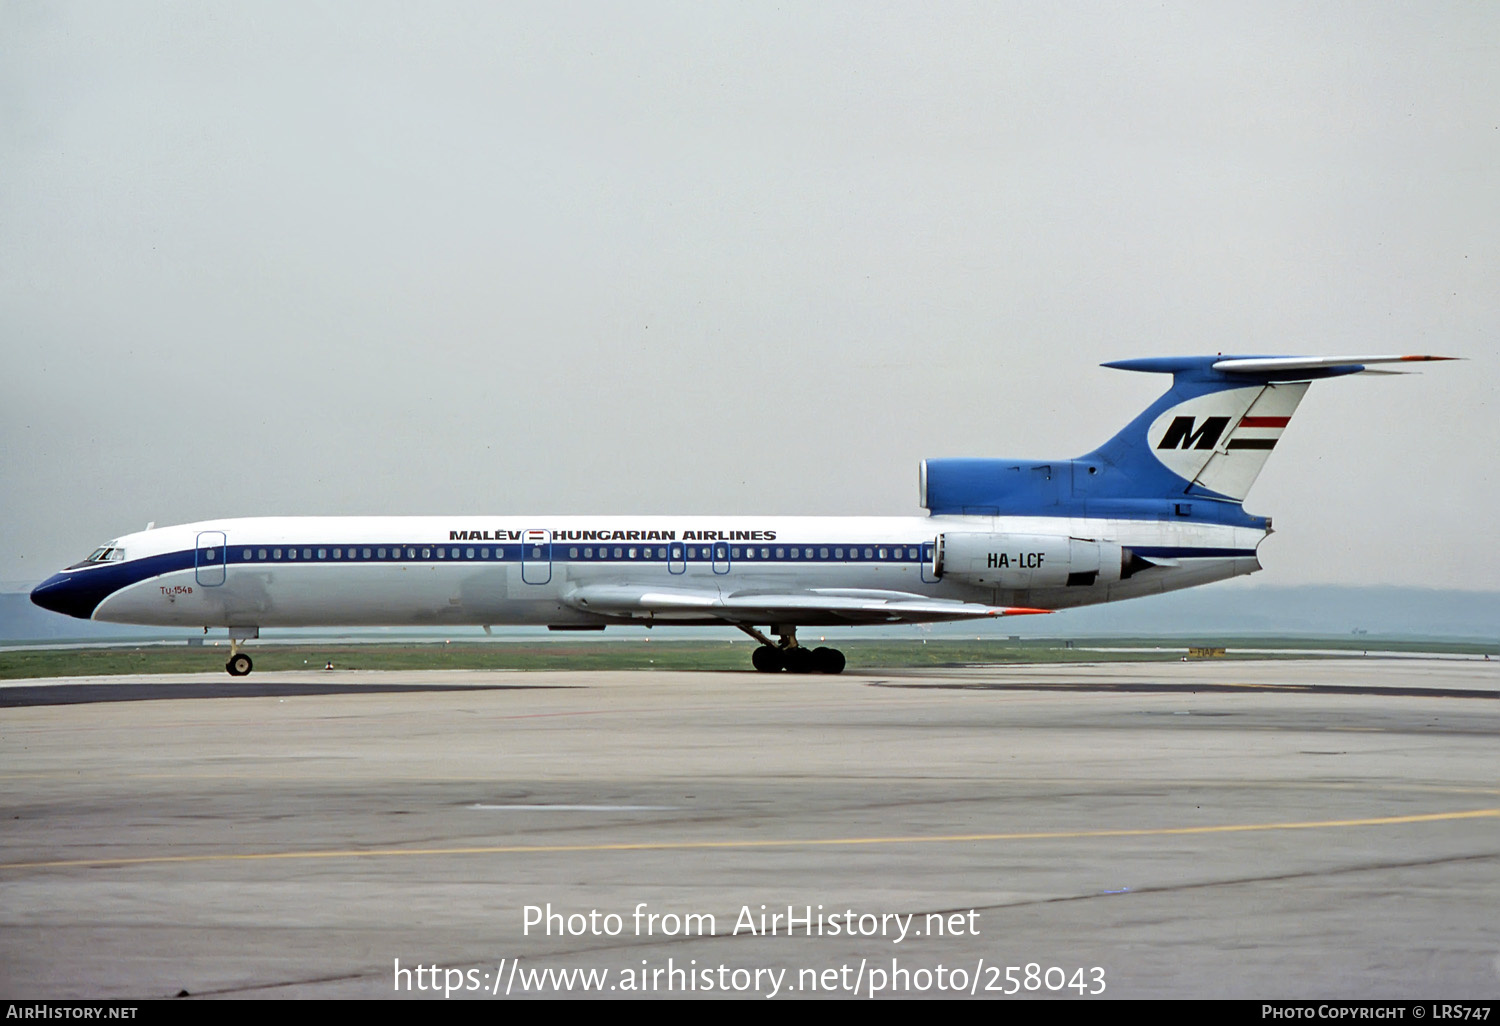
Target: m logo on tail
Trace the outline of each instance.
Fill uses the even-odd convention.
[[[1147,442],[1157,460],[1192,486],[1238,501],[1243,500],[1291,417],[1307,387],[1306,381],[1223,389],[1192,397],[1161,412],[1147,430]]]
[[[1184,449],[1193,448],[1212,451],[1230,420],[1227,416],[1212,416],[1205,418],[1203,426],[1194,431],[1195,418],[1190,416],[1176,416],[1156,447],[1158,449]]]

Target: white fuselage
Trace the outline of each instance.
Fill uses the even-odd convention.
[[[442,516],[269,518],[216,520],[139,532],[112,543],[123,555],[115,560],[69,569],[85,583],[89,574],[111,574],[119,585],[103,588],[92,619],[137,624],[242,628],[373,625],[544,625],[576,628],[621,623],[722,623],[735,618],[723,612],[643,601],[635,608],[587,601],[616,589],[649,590],[652,596],[720,596],[744,602],[757,594],[854,596],[895,594],[986,605],[1055,609],[1147,595],[1258,571],[1255,549],[1266,533],[1255,528],[1169,521],[1031,517],[917,516],[907,517]],[[1152,564],[1122,579],[1119,569],[1065,583],[1044,576],[1039,540],[1094,539],[1140,551]],[[944,538],[952,548],[969,535],[990,538],[1006,573],[954,572],[940,564]],[[807,625],[872,622],[810,605],[795,621]],[[886,618],[910,622],[961,617],[917,614]],[[1007,553],[1005,539],[1021,539]]]

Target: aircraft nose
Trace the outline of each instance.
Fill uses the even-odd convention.
[[[60,573],[52,576],[32,590],[30,597],[33,603],[47,610],[79,618],[89,619],[96,603],[88,596],[71,575]]]

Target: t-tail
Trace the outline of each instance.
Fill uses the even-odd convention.
[[[922,504],[932,513],[1007,516],[1068,516],[1136,519],[1191,520],[1264,528],[1270,521],[1246,513],[1241,504],[1268,459],[1312,381],[1368,371],[1371,365],[1451,359],[1435,356],[1302,357],[1296,356],[1212,356],[1129,359],[1103,365],[1115,369],[1172,374],[1172,387],[1105,444],[1076,460],[1026,461],[999,459],[936,459],[923,461],[921,475]]]

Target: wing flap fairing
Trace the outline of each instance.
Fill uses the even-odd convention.
[[[913,593],[851,589],[814,590],[780,593],[758,592],[724,594],[716,591],[683,589],[655,589],[626,585],[587,585],[570,592],[563,600],[575,609],[604,616],[635,618],[717,618],[729,623],[800,622],[894,623],[993,618],[1002,616],[1047,613],[1051,610],[998,606],[933,598]]]

